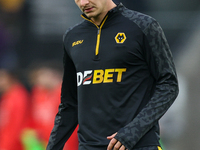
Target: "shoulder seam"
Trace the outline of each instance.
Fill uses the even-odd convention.
[[[82,20],[82,21],[67,29],[64,34],[63,37],[63,41],[64,41],[66,36],[68,33],[69,32],[75,28],[76,27],[83,23],[85,20]]]

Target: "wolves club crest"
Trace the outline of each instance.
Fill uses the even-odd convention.
[[[126,37],[125,33],[118,33],[115,37],[116,44],[117,43],[121,44],[124,43],[125,39],[126,41]]]

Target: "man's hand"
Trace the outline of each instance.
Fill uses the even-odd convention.
[[[110,142],[107,148],[107,150],[129,150],[127,149],[126,149],[124,145],[122,145],[122,143],[116,139],[114,138],[117,133],[116,133],[112,135],[107,137],[108,140],[110,140]]]

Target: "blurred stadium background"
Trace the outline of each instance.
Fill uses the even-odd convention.
[[[161,135],[163,138],[163,144],[166,150],[196,150],[200,148],[200,116],[199,118],[200,110],[200,78],[199,80],[200,72],[200,1],[198,0],[142,0],[121,0],[122,3],[129,8],[145,13],[153,17],[159,22],[163,29],[167,38],[173,54],[179,78],[180,86],[180,93],[178,98],[174,105],[161,121]],[[63,52],[62,47],[62,38],[66,29],[82,20],[80,16],[81,13],[75,4],[73,0],[0,0],[0,67],[5,67],[11,69],[18,69],[20,72],[20,79],[29,90],[30,87],[26,72],[33,63],[47,61],[55,61],[62,63]],[[115,0],[115,2],[119,2],[119,0]]]

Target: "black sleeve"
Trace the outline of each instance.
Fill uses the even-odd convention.
[[[154,20],[144,31],[144,55],[150,72],[156,81],[155,90],[152,97],[145,107],[144,107],[134,119],[133,121],[119,131],[115,138],[118,140],[129,149],[132,149],[143,136],[153,127],[173,103],[178,94],[178,84],[177,77],[173,60],[170,49],[164,34],[159,24]]]
[[[64,65],[64,73],[62,86],[61,93],[61,102],[59,106],[59,110],[56,116],[53,130],[52,131],[50,137],[49,142],[46,149],[49,150],[62,150],[66,141],[67,141],[70,136],[76,127],[78,123],[77,110],[77,88],[76,71],[73,63],[65,49],[64,53],[64,57],[63,61]]]

